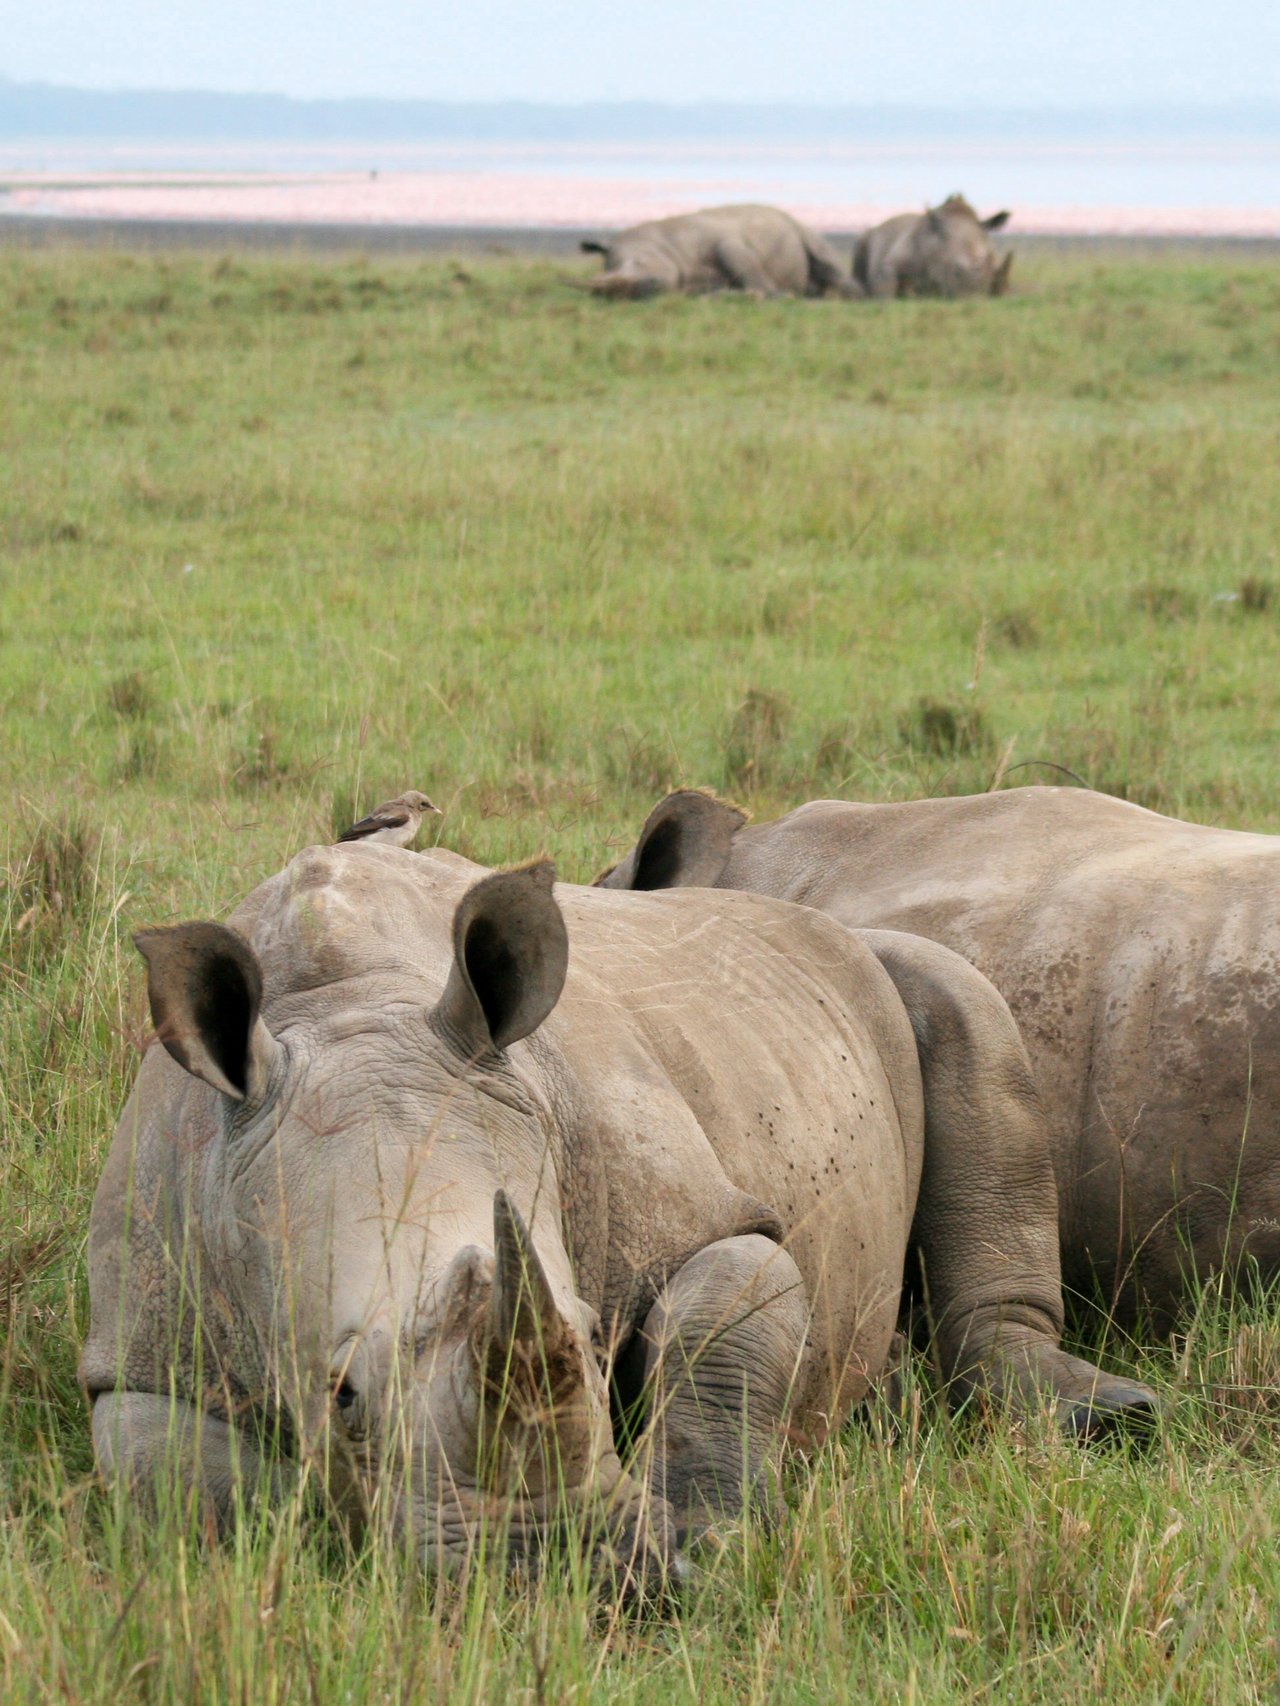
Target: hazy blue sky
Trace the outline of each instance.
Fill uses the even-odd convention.
[[[1280,98],[1280,4],[1273,0],[772,0],[338,0],[5,0],[0,7],[0,73],[15,79],[56,81],[92,87],[192,87],[315,96],[370,95],[468,100],[751,100],[1072,106],[1169,100],[1215,103]]]

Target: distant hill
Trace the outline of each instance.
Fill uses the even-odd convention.
[[[301,100],[277,94],[231,94],[205,91],[91,90],[0,79],[0,139],[7,140],[460,143],[566,143],[753,142],[760,143],[1031,140],[1068,142],[1280,139],[1280,105],[1222,108],[1157,106],[1067,111],[994,108],[972,111],[896,106],[672,105],[644,102],[558,106],[513,102],[478,104],[375,99]]]

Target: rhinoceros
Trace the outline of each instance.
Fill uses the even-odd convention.
[[[861,296],[862,292],[827,241],[781,210],[756,204],[710,209],[644,222],[605,242],[583,240],[582,250],[605,256],[605,271],[589,283],[592,293],[613,297],[640,298],[666,291],[701,293],[732,288],[767,296]]]
[[[952,297],[974,294],[1003,295],[1007,290],[1013,258],[1012,252],[999,259],[988,234],[1003,228],[1012,215],[1005,209],[982,220],[963,196],[951,194],[944,203],[920,213],[898,215],[865,232],[856,242],[853,260],[854,277],[864,294],[874,298],[913,296]]]
[[[1211,1276],[1280,1275],[1280,914],[1280,840],[1186,823],[1086,789],[1036,786],[974,796],[888,804],[815,801],[774,822],[751,825],[738,807],[684,790],[655,807],[636,846],[603,882],[642,889],[691,884],[779,896],[820,909],[850,927],[906,930],[948,945],[981,969],[1005,996],[1024,1037],[1050,1116],[1065,1285],[1081,1299],[1101,1299],[1122,1318],[1169,1323]]]
[[[491,1512],[501,1510],[515,1555],[599,1511],[600,1557],[641,1576],[677,1568],[680,1540],[750,1499],[782,1430],[817,1441],[861,1398],[887,1357],[912,1218],[927,1249],[945,1359],[961,1385],[1055,1406],[1069,1429],[1149,1409],[1153,1395],[1062,1353],[1053,1174],[1034,1160],[1042,1115],[1016,1031],[991,986],[947,949],[894,934],[855,936],[816,912],[752,895],[731,896],[712,914],[698,894],[622,894],[554,885],[548,863],[492,874],[457,855],[359,843],[306,850],[249,896],[226,924],[205,920],[140,933],[155,1031],[97,1187],[89,1238],[91,1325],[81,1364],[99,1466],[117,1484],[146,1486],[168,1474],[219,1525],[232,1521],[245,1487],[271,1487],[270,1441],[322,1465],[335,1507],[358,1524],[373,1510],[431,1566],[462,1565]],[[648,1450],[624,1469],[613,1434],[606,1363],[624,1406],[650,1395]]]

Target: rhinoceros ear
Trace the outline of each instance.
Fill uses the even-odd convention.
[[[465,1056],[474,1057],[493,1049],[501,1050],[534,1031],[553,1009],[560,996],[567,972],[568,940],[564,919],[553,896],[554,866],[547,860],[511,871],[495,873],[475,885],[458,905],[453,924],[454,961],[446,988],[433,1013],[433,1022]]]
[[[250,946],[235,931],[211,921],[138,931],[133,941],[147,963],[149,1007],[157,1036],[176,1063],[236,1101],[260,1095],[279,1047],[260,1017],[263,984],[260,965]]]
[[[1001,230],[1011,218],[1012,214],[1010,210],[1002,210],[981,221],[983,228],[990,232]]]
[[[646,891],[683,886],[713,887],[722,874],[731,852],[734,837],[749,817],[745,811],[697,790],[678,790],[659,803],[649,814],[634,850],[610,872],[597,880],[600,886]]]

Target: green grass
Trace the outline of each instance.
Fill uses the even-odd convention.
[[[1278,714],[1280,270],[1237,255],[1024,256],[1020,294],[1000,303],[851,305],[662,300],[612,309],[570,291],[546,264],[0,254],[0,528],[5,892],[0,920],[0,1697],[17,1700],[814,1699],[1269,1699],[1275,1684],[1280,1336],[1267,1307],[1204,1305],[1176,1343],[1107,1350],[1179,1399],[1166,1435],[1146,1457],[1076,1450],[1005,1423],[957,1428],[927,1404],[896,1445],[855,1424],[794,1482],[784,1531],[735,1537],[684,1610],[665,1623],[619,1621],[579,1583],[432,1585],[376,1551],[348,1549],[294,1501],[277,1520],[211,1549],[170,1520],[158,1534],[96,1490],[74,1366],[85,1317],[83,1237],[97,1171],[146,1029],[131,928],[224,910],[299,847],[408,784],[447,806],[440,841],[488,864],[550,851],[566,878],[588,878],[628,841],[655,797],[673,783],[715,783],[765,815],[819,793],[890,799],[1057,776],[1043,762],[1160,809],[1228,824],[1280,829],[1273,751]]]

